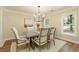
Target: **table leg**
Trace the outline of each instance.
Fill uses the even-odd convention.
[[[33,50],[34,50],[33,45],[32,38],[30,38],[30,45]]]

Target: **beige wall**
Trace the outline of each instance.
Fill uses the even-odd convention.
[[[79,20],[79,8],[77,7],[70,7],[65,9],[64,9],[56,11],[57,12],[52,12],[48,14],[48,15],[50,19],[50,25],[51,25],[57,28],[56,35],[56,36],[61,37],[72,40],[79,41],[79,22],[78,24]],[[75,12],[76,12],[76,14],[77,20],[76,18],[77,24],[77,36],[71,36],[66,34],[62,34],[61,31],[61,18],[63,14],[69,13],[72,12],[70,13]]]
[[[31,18],[32,17],[31,14],[19,12],[11,10],[4,9],[3,12],[4,10],[3,15],[3,35],[5,39],[11,38],[14,37],[13,32],[12,33],[11,28],[15,26],[19,32],[20,35],[22,35],[25,30],[26,32],[26,29],[24,27],[24,18]]]
[[[1,22],[2,20],[1,13],[1,7],[0,10],[0,40],[1,42],[2,30],[1,26],[2,28],[1,24],[2,26]]]
[[[0,47],[2,47],[5,41],[5,39],[3,37],[3,29],[2,25],[3,15],[3,8],[0,7]]]

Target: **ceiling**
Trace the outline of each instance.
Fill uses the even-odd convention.
[[[17,11],[26,12],[33,13],[37,13],[38,9],[38,7],[36,6],[5,6],[5,8]],[[53,11],[61,9],[67,6],[40,6],[40,12],[43,13],[47,13],[51,11],[53,12]]]

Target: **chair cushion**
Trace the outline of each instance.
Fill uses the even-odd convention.
[[[22,36],[19,37],[21,38],[26,38],[26,35],[22,35]]]
[[[24,37],[20,37],[20,40],[26,40],[28,39]]]
[[[18,41],[18,45],[28,44],[30,41],[28,39],[24,38],[20,38]]]

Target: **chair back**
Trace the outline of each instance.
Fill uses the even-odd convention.
[[[43,41],[47,40],[48,30],[48,28],[42,28],[40,29],[40,33],[39,44],[41,40]]]
[[[53,27],[49,28],[51,29],[50,32],[50,36],[51,34],[54,39],[55,37],[56,28]]]
[[[40,33],[41,36],[47,36],[48,30],[48,28],[41,28]]]
[[[50,27],[48,30],[48,35],[47,33],[48,39],[48,41],[50,41],[51,29]]]
[[[14,27],[13,26],[12,30],[14,34],[16,39],[20,39],[17,29]]]
[[[49,33],[53,34],[54,33],[54,29],[56,28],[52,27],[50,28],[51,32]]]
[[[54,33],[53,37],[55,38],[56,28],[54,28],[54,32],[53,35]]]

